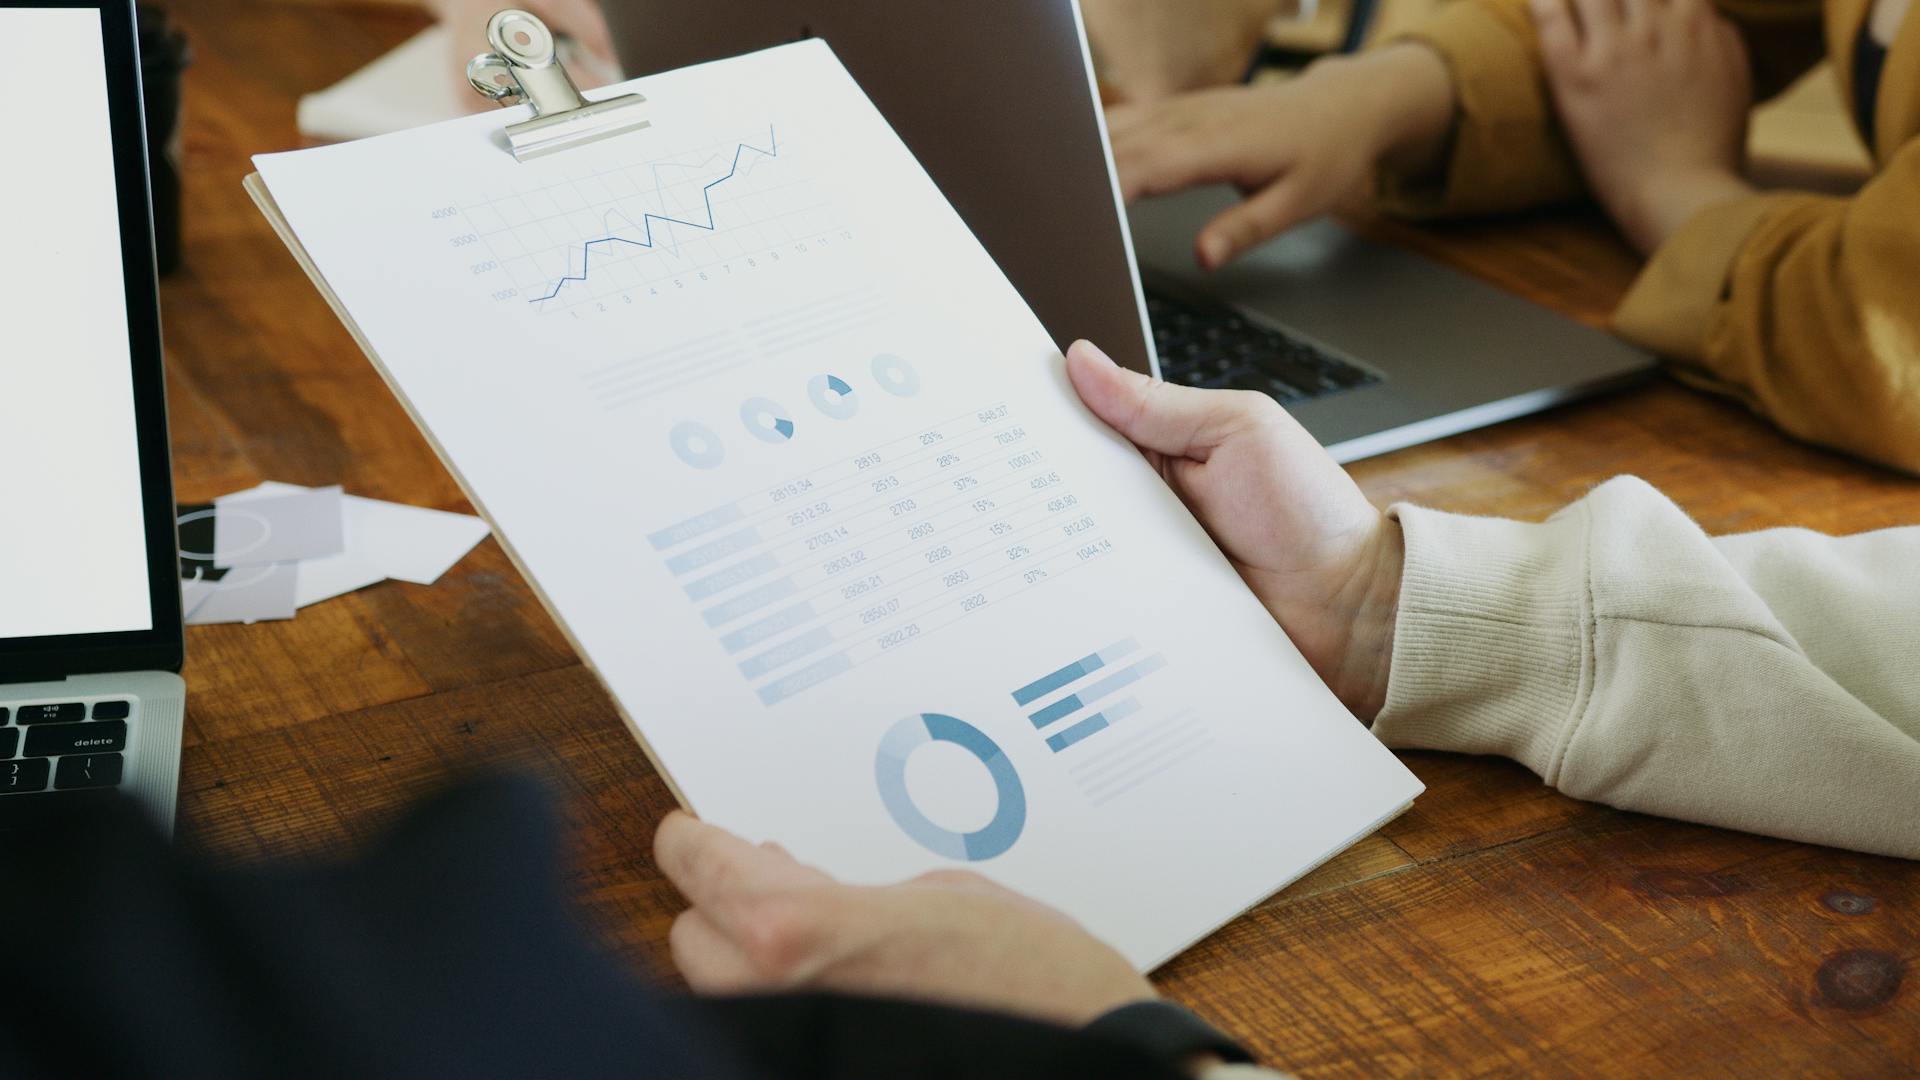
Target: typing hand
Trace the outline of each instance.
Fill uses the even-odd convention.
[[[892,887],[847,886],[798,861],[776,845],[756,845],[678,811],[663,821],[655,837],[655,862],[693,905],[673,923],[669,943],[675,963],[691,987],[700,993],[735,993],[811,989],[910,998],[1011,1013],[1077,1027],[1120,1005],[1157,996],[1126,960],[1064,915],[966,871],[939,871]]]
[[[1399,527],[1374,507],[1340,466],[1272,399],[1254,392],[1203,390],[1160,382],[1119,367],[1084,340],[1067,351],[1068,371],[1081,397],[1098,416],[1144,450],[1321,677],[1356,715],[1369,721],[1385,702],[1404,549]]]
[[[1415,170],[1439,155],[1452,122],[1452,78],[1438,55],[1423,45],[1395,45],[1358,57],[1321,60],[1299,76],[1286,81],[1195,92],[1151,103],[1115,105],[1106,113],[1123,195],[1128,202],[1201,184],[1230,183],[1247,195],[1246,200],[1210,221],[1195,240],[1200,265],[1213,269],[1290,227],[1371,192],[1375,172],[1384,165]]]
[[[1547,78],[1557,109],[1592,189],[1634,246],[1648,254],[1697,212],[1713,203],[1752,192],[1741,174],[1752,89],[1748,59],[1738,31],[1705,0],[1531,0]]]

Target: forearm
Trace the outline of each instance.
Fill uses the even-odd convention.
[[[1613,318],[1621,335],[1668,356],[1689,379],[1733,392],[1793,435],[1920,474],[1920,304],[1914,303],[1914,282],[1920,275],[1920,239],[1913,228],[1913,208],[1920,199],[1920,138],[1889,155],[1885,168],[1857,194],[1847,199],[1783,192],[1727,199],[1702,208],[1661,245]]]
[[[1516,759],[1568,794],[1620,807],[1796,839],[1920,859],[1920,675],[1907,660],[1920,643],[1920,614],[1900,599],[1920,595],[1920,528],[1840,540],[1786,530],[1713,541],[1664,498],[1640,482],[1620,479],[1538,526],[1399,508],[1408,550],[1387,700],[1374,729],[1389,745],[1499,754]]]
[[[1437,168],[1444,157],[1454,120],[1455,94],[1451,75],[1441,57],[1429,46],[1409,41],[1355,55],[1326,57],[1309,66],[1300,78],[1326,81],[1332,93],[1331,98],[1366,120],[1356,127],[1355,137],[1368,139],[1377,167],[1413,174]]]
[[[1402,216],[1425,217],[1497,212],[1569,199],[1585,191],[1579,169],[1559,125],[1544,81],[1542,60],[1525,0],[1459,0],[1443,7],[1386,48],[1423,47],[1438,61],[1449,85],[1446,127],[1439,142],[1422,155],[1383,161],[1380,196],[1383,209]]]

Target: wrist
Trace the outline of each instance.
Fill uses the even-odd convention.
[[[1309,66],[1301,77],[1324,80],[1335,100],[1362,112],[1363,120],[1355,129],[1376,166],[1407,173],[1422,172],[1439,164],[1454,122],[1455,92],[1451,72],[1438,52],[1419,42],[1402,42],[1357,55],[1327,57]]]
[[[1381,527],[1344,592],[1337,609],[1348,614],[1347,640],[1337,674],[1329,683],[1342,702],[1362,721],[1371,722],[1385,705],[1390,676],[1405,556],[1405,538],[1399,521],[1383,516]]]
[[[1715,204],[1753,194],[1756,189],[1737,173],[1730,170],[1709,167],[1650,176],[1622,207],[1612,207],[1617,223],[1631,244],[1643,255],[1649,255],[1697,214]]]

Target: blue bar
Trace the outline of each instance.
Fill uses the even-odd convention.
[[[1104,714],[1096,714],[1049,738],[1046,743],[1056,754],[1108,726],[1108,721]]]
[[[1137,650],[1139,646],[1135,640],[1128,639],[1081,659],[1015,691],[1013,697],[1017,705],[1024,706],[1105,666]]]
[[[1055,690],[1079,679],[1103,666],[1103,662],[1098,654],[1093,654],[1043,677],[1015,691],[1012,696],[1017,705],[1025,706]]]
[[[756,545],[762,540],[757,529],[749,527],[668,559],[665,565],[672,574],[681,575],[708,565]]]
[[[1036,729],[1044,728],[1055,721],[1081,708],[1084,703],[1079,695],[1070,695],[1031,715],[1030,719]]]
[[[828,646],[834,641],[830,627],[822,626],[742,662],[738,666],[744,676],[750,680],[756,679],[791,662]]]
[[[841,653],[818,662],[791,675],[759,688],[756,692],[765,705],[771,706],[848,670],[853,666],[847,654]]]
[[[730,654],[737,653],[801,624],[815,617],[815,612],[810,602],[803,601],[756,622],[749,624],[722,637],[721,644]]]
[[[649,535],[648,541],[655,550],[664,550],[741,520],[745,516],[737,503],[705,513]]]
[[[771,553],[765,553],[693,582],[684,588],[689,600],[700,601],[761,576],[779,567],[778,559]]]
[[[1077,697],[1089,703],[1094,703],[1148,675],[1164,669],[1167,663],[1163,655],[1155,654],[1113,674],[1079,691]]]
[[[702,614],[709,627],[717,627],[792,595],[798,590],[791,577],[775,581],[748,591],[705,610]]]

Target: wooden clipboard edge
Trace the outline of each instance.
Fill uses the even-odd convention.
[[[245,176],[242,186],[385,383],[472,506],[488,524],[492,534],[585,667],[599,683],[647,759],[680,806],[692,813],[694,808],[622,702],[577,639],[574,632],[435,435],[430,430],[295,235],[258,171]]]

